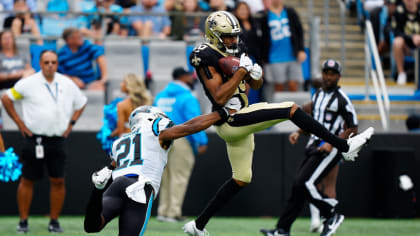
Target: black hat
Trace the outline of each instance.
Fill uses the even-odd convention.
[[[332,70],[338,73],[339,74],[341,74],[341,70],[342,70],[341,66],[339,62],[332,59],[330,59],[326,60],[323,64],[322,69],[323,72],[327,70]]]
[[[179,79],[181,76],[186,75],[191,75],[192,73],[186,70],[182,67],[177,67],[173,70],[172,75],[173,79]]]

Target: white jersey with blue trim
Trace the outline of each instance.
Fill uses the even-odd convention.
[[[161,131],[173,125],[172,121],[169,118],[159,117],[151,122],[147,121],[140,125],[139,128],[129,133],[122,136],[114,142],[112,146],[111,157],[116,163],[116,167],[112,173],[113,180],[121,176],[139,175],[147,177],[152,183],[156,196],[159,190],[162,175],[166,165],[169,148],[166,150],[161,147],[159,143],[159,135]]]

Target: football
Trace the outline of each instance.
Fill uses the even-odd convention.
[[[219,65],[221,69],[226,76],[231,77],[236,71],[239,68],[240,60],[239,58],[232,56],[227,56],[229,57],[224,57],[218,60]]]

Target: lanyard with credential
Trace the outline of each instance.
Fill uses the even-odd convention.
[[[47,88],[51,96],[55,102],[56,104],[58,101],[58,83],[56,83],[56,93],[55,97],[49,85],[47,84],[44,85],[47,87]]]

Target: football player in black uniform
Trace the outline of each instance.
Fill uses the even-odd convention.
[[[257,64],[253,64],[239,44],[239,37],[241,30],[238,20],[230,12],[218,11],[209,15],[205,23],[205,34],[207,42],[197,46],[190,56],[190,62],[194,66],[205,91],[215,110],[223,107],[229,110],[230,114],[226,119],[216,123],[216,130],[219,136],[226,142],[229,160],[232,168],[233,177],[222,185],[214,197],[197,219],[184,225],[184,231],[189,235],[205,235],[209,234],[204,228],[210,218],[240,190],[251,182],[252,174],[252,162],[254,147],[254,133],[268,128],[282,121],[290,120],[303,130],[308,130],[343,152],[343,156],[347,159],[354,159],[363,145],[368,141],[373,133],[373,128],[369,128],[364,132],[347,140],[338,137],[332,134],[310,116],[300,109],[294,102],[272,103],[260,103],[249,105],[245,90],[245,83],[249,84],[251,88],[258,89],[262,84],[262,68]],[[240,66],[230,78],[224,74],[219,65],[219,59],[228,56],[240,56]]]

